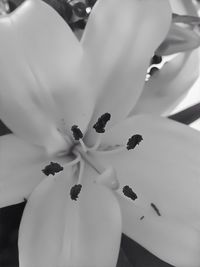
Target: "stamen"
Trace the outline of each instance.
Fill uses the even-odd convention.
[[[101,137],[99,134],[97,137],[96,144],[95,142],[94,146],[91,147],[87,147],[87,150],[90,151],[96,151],[99,147],[101,143]]]
[[[83,160],[81,160],[81,157],[79,153],[77,152],[74,153],[77,155],[77,158],[80,158],[79,164],[80,163],[79,173],[78,180],[77,184],[72,187],[70,191],[70,193],[71,199],[76,201],[78,197],[82,187],[81,182],[83,177],[84,167],[85,165]]]
[[[56,175],[54,174],[61,172],[59,171],[63,171],[64,168],[58,163],[50,162],[50,164],[45,167],[42,171],[46,176],[49,176],[50,174],[52,175]]]
[[[114,146],[109,146],[107,149],[103,150],[105,149],[97,150],[92,150],[91,148],[91,152],[93,153],[102,154],[111,154],[123,152],[127,152],[127,150],[125,146],[123,145],[116,145]]]
[[[81,184],[83,176],[85,164],[83,160],[80,160],[80,164],[79,162],[80,166],[78,180],[78,184]]]
[[[85,161],[91,166],[100,174],[102,174],[105,170],[105,169],[99,162],[95,161],[93,157],[88,154],[90,153],[85,153],[80,149],[81,148],[77,146],[73,152],[74,152],[75,155],[78,152]]]
[[[80,129],[79,129],[77,125],[73,125],[71,128],[71,130],[73,134],[74,139],[78,141],[79,140],[83,138],[83,134]]]
[[[66,164],[65,166],[70,167],[68,166],[72,166],[80,162],[81,161],[81,157],[80,154],[77,153],[76,155],[77,157],[73,160]]]
[[[79,141],[84,152],[86,153],[88,150],[88,148],[85,144],[81,138]]]
[[[130,150],[135,148],[137,144],[138,146],[139,144],[143,139],[141,135],[137,134],[135,135],[134,135],[130,138],[129,139],[127,143],[127,150]]]
[[[100,150],[96,150],[92,148],[88,150],[92,152],[92,153],[103,154],[112,154],[117,153],[124,152],[128,150],[134,149],[136,145],[140,145],[139,144],[143,139],[141,135],[137,134],[135,135],[134,135],[130,138],[129,139],[127,143],[126,147],[123,145],[118,145],[107,147],[104,149],[100,147],[102,149]],[[97,149],[99,146],[98,144],[98,146]]]
[[[132,188],[131,188],[127,185],[123,187],[123,192],[125,196],[132,199],[132,200],[136,200],[137,198],[137,196],[135,192],[133,192]]]
[[[110,113],[106,113],[102,115],[94,125],[93,127],[96,131],[98,133],[104,133],[105,131],[105,127],[107,123],[111,118],[111,114]]]
[[[157,214],[159,216],[161,216],[161,214],[159,210],[155,204],[153,203],[151,203],[151,206]]]
[[[82,187],[82,185],[81,184],[77,184],[75,185],[71,188],[70,193],[71,199],[76,201],[81,191]]]

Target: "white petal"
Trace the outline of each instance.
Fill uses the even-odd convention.
[[[167,55],[175,54],[181,52],[190,51],[195,49],[199,47],[200,45],[200,38],[199,34],[194,31],[193,29],[184,27],[182,26],[172,24],[169,32],[166,38],[163,43],[159,46],[155,53],[162,56]]]
[[[56,24],[57,19],[60,20],[59,16],[54,11],[52,17],[49,11],[50,7],[46,9],[46,5],[39,1],[27,0],[16,10],[12,13],[6,16],[0,17],[0,38],[1,42],[0,57],[1,64],[0,71],[1,86],[0,93],[0,114],[3,121],[18,135],[35,144],[44,146],[49,150],[60,150],[61,147],[65,147],[65,142],[56,128],[56,124],[52,115],[54,112],[54,102],[50,93],[48,86],[42,78],[44,72],[49,74],[48,69],[53,68],[46,59],[51,57],[53,53],[52,49],[49,49],[52,45],[46,35],[47,26],[50,30],[52,25]],[[54,72],[59,72],[55,65]],[[54,26],[54,32],[58,28]],[[45,64],[48,68],[42,68]],[[38,62],[38,57],[41,60]]]
[[[95,153],[102,164],[110,165],[114,167],[122,187],[128,184],[138,196],[138,200],[132,202],[134,214],[134,204],[144,208],[147,212],[146,218],[150,215],[150,224],[146,234],[140,236],[136,233],[141,230],[139,222],[137,227],[124,228],[124,232],[133,238],[136,237],[136,241],[164,260],[176,266],[200,266],[199,246],[200,240],[199,232],[200,234],[200,170],[199,166],[200,154],[200,137],[199,132],[194,130],[189,127],[164,118],[158,118],[151,116],[135,116],[123,122],[105,134],[102,143],[107,146],[110,145],[125,144],[130,137],[135,134],[141,134],[144,140],[133,150],[110,154],[103,152]],[[151,229],[155,218],[159,217],[157,213],[150,204],[155,204],[161,213],[161,220],[155,219],[154,239],[152,239]],[[170,237],[174,242],[174,252],[171,248]],[[156,232],[156,225],[159,225],[157,235]],[[184,228],[188,231],[183,236]],[[189,249],[186,249],[190,243]],[[183,258],[186,264],[184,265]],[[131,218],[129,216],[131,225]]]
[[[147,210],[142,207],[127,200],[119,195],[117,195],[120,202],[122,212],[123,224],[123,229],[124,233],[136,241],[140,243],[144,247],[148,249],[151,248],[151,252],[164,260],[164,261],[169,262],[175,266],[184,267],[199,267],[200,257],[200,232],[196,229],[180,222],[175,221],[168,218],[159,217],[152,214]]]
[[[11,205],[17,203],[24,201],[24,198],[27,198],[32,191],[36,186],[45,176],[41,171],[45,165],[46,156],[45,155],[45,151],[38,147],[30,145],[18,138],[11,134],[0,137],[0,207]]]
[[[46,177],[42,171],[46,165],[49,165],[51,161],[56,162],[63,166],[70,160],[66,157],[47,157],[46,152],[41,148],[34,145],[31,145],[24,141],[11,134],[8,135],[2,136],[0,138],[0,207],[6,206],[18,203],[24,201],[24,198],[28,198],[31,193],[40,182]]]
[[[49,177],[40,184],[33,193],[30,198],[25,209],[20,228],[19,239],[19,253],[20,267],[54,267],[56,266],[81,267],[85,266],[90,267],[115,267],[119,249],[121,233],[121,218],[119,206],[114,196],[109,189],[99,185],[94,184],[90,178],[84,176],[83,187],[76,202],[70,199],[70,188],[76,181],[74,173],[68,170],[55,177]],[[84,173],[90,176],[92,172],[88,171]]]
[[[170,4],[172,8],[173,12],[180,14],[197,15],[197,10],[194,3],[192,2],[194,1],[182,0],[169,0]]]
[[[107,112],[111,113],[112,117],[110,126],[127,116],[138,99],[145,81],[146,71],[148,67],[150,59],[155,50],[165,37],[169,28],[171,19],[171,12],[168,1],[164,0],[151,0],[147,1],[127,0],[123,1],[119,0],[106,0],[108,1],[99,0],[92,11],[91,15],[88,22],[82,42],[85,52],[85,57],[91,69],[89,77],[93,86],[94,93],[97,98],[97,103],[91,124],[97,121],[98,117]],[[151,35],[151,41],[148,40]]]
[[[198,77],[199,73],[199,55],[197,50],[192,52],[179,54],[173,59],[167,63],[158,71],[153,74],[150,79],[146,83],[143,91],[138,102],[130,114],[130,115],[142,113],[159,114],[169,114],[174,108],[183,98],[189,91],[195,82]]]

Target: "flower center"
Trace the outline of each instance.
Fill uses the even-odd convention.
[[[112,147],[112,146],[105,150],[99,149],[101,142],[100,135],[98,135],[97,142],[93,147],[89,147],[84,143],[83,138],[83,134],[81,130],[76,124],[71,127],[72,137],[67,136],[66,140],[71,141],[71,147],[70,154],[74,159],[70,162],[65,165],[65,167],[72,166],[76,165],[79,171],[77,183],[71,188],[70,193],[71,199],[76,201],[77,200],[82,188],[82,181],[84,174],[85,164],[87,164],[98,173],[97,179],[95,176],[94,178],[94,182],[106,186],[110,189],[114,190],[118,190],[120,186],[117,177],[117,175],[113,167],[103,166],[94,156],[94,152],[103,153],[107,153],[111,154],[126,150],[127,152],[132,149],[137,145],[143,140],[142,136],[138,134],[134,135],[128,139],[126,147],[118,145]],[[105,113],[96,122],[93,127],[98,134],[101,134],[105,132],[105,128],[108,122],[111,118],[111,115],[109,113]],[[45,175],[54,175],[59,172],[65,169],[57,163],[52,162],[42,170]],[[128,185],[125,185],[122,191],[125,196],[133,200],[137,199],[137,195],[133,191]]]

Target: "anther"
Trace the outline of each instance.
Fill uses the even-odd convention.
[[[81,191],[82,187],[82,185],[81,184],[77,184],[73,186],[72,187],[70,191],[70,193],[71,199],[76,201]]]
[[[83,138],[83,134],[80,129],[79,129],[77,125],[73,125],[71,128],[71,130],[73,134],[74,139],[78,141],[78,140]]]
[[[127,185],[123,187],[123,192],[125,196],[132,199],[132,200],[136,200],[137,198],[137,196],[135,192],[133,192],[132,188],[131,188]]]
[[[161,214],[159,210],[155,204],[153,203],[151,203],[151,206],[154,210],[158,216],[161,216]]]
[[[98,133],[104,133],[105,131],[105,127],[107,123],[111,118],[111,114],[110,113],[106,113],[104,114],[103,114],[93,126],[93,127],[96,131]]]
[[[129,137],[127,144],[127,148],[126,146],[127,150],[129,150],[133,149],[137,146],[135,145],[139,145],[139,144],[143,139],[141,135],[137,134],[135,135],[133,135],[130,139]]]
[[[58,173],[64,169],[60,164],[52,162],[50,162],[50,164],[45,167],[42,171],[46,176],[49,176],[50,174],[52,175],[56,175],[54,174]]]

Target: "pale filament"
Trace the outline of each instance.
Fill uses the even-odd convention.
[[[74,165],[79,163],[80,161],[81,163],[81,157],[79,153],[75,153],[77,154],[73,153],[76,155],[76,158],[70,162],[64,165],[68,167],[70,166],[74,166]]]
[[[92,153],[103,154],[105,155],[118,153],[123,152],[128,152],[125,146],[122,145],[118,146],[117,145],[116,149],[114,145],[112,150],[112,148],[109,150],[98,150],[92,151]]]
[[[97,137],[96,143],[91,147],[88,147],[88,151],[96,151],[99,147],[101,143],[101,138],[100,133]]]
[[[80,160],[79,165],[80,165],[79,169],[79,173],[78,180],[77,184],[82,184],[83,175],[84,173],[84,169],[85,165],[84,160]]]
[[[90,153],[87,153],[83,152],[81,148],[80,147],[76,147],[75,149],[76,150],[72,152],[75,154],[76,156],[76,154],[80,154],[83,159],[91,166],[100,174],[101,174],[105,171],[105,167],[104,167],[98,162],[93,159],[89,154]]]

